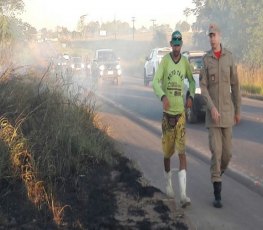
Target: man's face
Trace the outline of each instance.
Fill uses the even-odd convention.
[[[180,54],[182,45],[175,45],[171,44],[172,50],[174,57],[178,57]]]
[[[212,49],[215,50],[213,49],[218,49],[220,46],[220,39],[221,41],[220,34],[217,32],[213,33],[210,33],[209,36],[210,44]]]

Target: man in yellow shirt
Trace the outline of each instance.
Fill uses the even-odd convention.
[[[187,101],[187,106],[191,108],[195,90],[195,83],[189,63],[186,57],[181,54],[181,48],[183,43],[181,34],[178,30],[172,33],[170,44],[172,48],[172,52],[164,56],[156,71],[153,81],[153,89],[158,98],[162,101],[163,107],[162,132],[162,144],[164,155],[164,166],[166,181],[166,192],[169,197],[174,197],[174,192],[172,182],[172,176],[170,168],[170,159],[176,150],[178,151],[179,161],[179,173],[178,173],[180,193],[180,202],[182,207],[188,206],[191,202],[190,198],[186,195],[186,167],[187,169],[185,150],[185,106],[183,97],[184,93],[184,79],[187,78],[189,82],[190,96]]]

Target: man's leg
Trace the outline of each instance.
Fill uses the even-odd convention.
[[[179,159],[180,165],[179,167],[180,169],[178,173],[179,186],[180,192],[180,201],[181,207],[185,208],[191,204],[191,200],[186,194],[187,177],[186,174],[186,155],[184,153],[180,153],[179,155]]]
[[[164,156],[164,169],[166,173],[170,171],[170,158],[165,158]]]
[[[191,204],[191,200],[190,199],[186,194],[186,177],[187,179],[186,172],[187,164],[185,152],[185,114],[183,113],[180,117],[177,123],[176,130],[176,139],[175,137],[176,149],[178,150],[179,162],[179,170],[178,175],[180,194],[180,203],[183,208],[190,205]]]
[[[166,181],[166,192],[167,196],[172,197],[170,198],[174,198],[175,196],[174,189],[173,191],[172,177],[172,173],[170,169],[170,158],[164,158],[164,174]]]
[[[187,170],[187,166],[186,155],[185,153],[180,153],[178,154],[179,158],[179,171],[183,170]]]
[[[167,119],[164,115],[162,122],[162,145],[164,156],[164,174],[166,182],[166,192],[167,196],[172,197],[172,199],[175,195],[173,188],[172,181],[172,173],[170,170],[170,159],[174,153],[175,149],[174,137],[175,137],[173,128],[172,130],[168,123]]]
[[[222,131],[222,151],[221,168],[221,174],[226,170],[231,159],[232,155],[232,127],[228,127],[230,128],[223,128]]]
[[[221,200],[221,190],[222,186],[221,175],[221,167],[222,147],[222,133],[221,128],[209,128],[209,145],[212,156],[211,157],[211,164],[210,168],[211,174],[211,180],[213,184],[214,194],[215,199],[213,203],[214,207],[220,208],[222,207]]]

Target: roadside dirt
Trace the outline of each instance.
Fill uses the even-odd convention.
[[[57,188],[54,194],[56,200],[63,208],[63,217],[60,225],[56,224],[53,217],[53,213],[44,204],[40,207],[36,207],[27,199],[27,192],[21,180],[12,180],[8,179],[0,181],[0,229],[23,230],[58,229],[69,230],[76,229],[113,230],[125,229],[160,230],[177,229],[181,230],[192,229],[190,220],[184,214],[184,210],[177,207],[174,199],[168,199],[166,195],[160,190],[149,184],[142,174],[126,156],[112,153],[118,163],[113,166],[109,166],[107,162],[96,164],[84,175],[79,175],[69,181],[61,177],[57,182]],[[121,144],[113,137],[117,142],[116,146],[120,151],[122,148]],[[109,119],[104,119],[105,123],[109,122]],[[120,117],[114,117],[118,122]]]
[[[184,214],[183,210],[177,208],[174,199],[168,199],[164,193],[149,183],[135,166],[133,162],[124,155],[114,152],[112,152],[115,164],[110,164],[106,162],[95,163],[85,175],[78,175],[70,179],[60,178],[56,178],[56,188],[53,193],[56,203],[60,204],[61,209],[55,211],[63,213],[60,224],[54,220],[54,213],[50,208],[50,204],[43,203],[37,208],[28,198],[27,192],[22,180],[17,178],[15,179],[8,178],[0,180],[0,229],[22,230],[55,229],[99,229],[115,229],[141,229],[145,230],[158,229],[190,229],[190,222]],[[121,144],[116,141],[116,150],[121,150]]]
[[[1,181],[0,204],[0,229],[23,229],[27,230],[32,229],[159,229],[189,229],[190,223],[188,219],[184,216],[182,210],[176,208],[176,205],[173,199],[169,199],[159,190],[152,186],[144,179],[139,171],[135,169],[127,158],[119,156],[115,158],[121,163],[112,168],[110,168],[105,165],[100,165],[95,168],[87,175],[81,175],[78,180],[72,181],[61,181],[60,189],[56,193],[60,203],[67,205],[64,209],[64,216],[62,224],[58,226],[54,223],[52,214],[44,207],[34,207],[27,198],[23,185],[19,180],[12,185],[6,181]]]

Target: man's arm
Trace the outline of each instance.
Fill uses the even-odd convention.
[[[191,67],[188,61],[185,63],[187,63],[186,66],[186,76],[188,80],[189,84],[189,89],[190,95],[192,98],[193,99],[195,94],[196,84],[194,79],[193,76],[192,72]]]
[[[205,57],[203,61],[204,63],[204,65],[200,73],[199,81],[200,81],[201,94],[204,96],[207,106],[207,107],[211,114],[211,116],[213,120],[216,124],[219,122],[220,115],[212,100],[208,91],[208,81],[207,70],[207,66],[205,62]]]
[[[207,70],[207,66],[205,62],[205,58],[203,61],[204,63],[203,67],[200,72],[199,80],[201,91],[201,93],[204,97],[206,101],[207,107],[210,111],[213,107],[215,107],[213,102],[210,96],[207,88],[208,86],[208,81]]]
[[[233,57],[230,58],[232,59],[231,62],[230,78],[231,84],[231,92],[232,100],[234,105],[235,113],[235,118],[234,116],[235,123],[239,123],[240,121],[240,114],[241,98],[240,87],[239,80],[238,78],[236,65],[235,65]]]
[[[162,100],[165,95],[165,94],[161,86],[163,82],[164,79],[163,78],[164,67],[163,60],[162,60],[158,67],[156,72],[154,76],[152,85],[154,92],[159,99]]]

